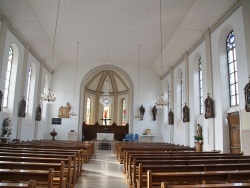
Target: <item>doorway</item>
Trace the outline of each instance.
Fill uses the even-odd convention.
[[[241,152],[240,135],[240,125],[239,112],[231,112],[233,113],[228,113],[227,119],[229,124],[229,129],[230,147],[230,153],[239,153]]]

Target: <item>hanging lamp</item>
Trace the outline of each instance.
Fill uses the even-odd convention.
[[[139,96],[140,86],[139,84],[140,80],[139,82],[140,78],[140,45],[138,45],[139,50],[138,61],[138,107],[139,105]],[[140,119],[141,121],[142,116],[140,110],[140,108],[134,117],[137,119]]]
[[[47,103],[48,104],[52,104],[52,103],[56,102],[56,96],[50,89],[51,75],[51,71],[50,74],[49,87],[48,91],[41,94],[41,99],[42,101]],[[59,10],[60,0],[58,2],[57,14],[56,21],[55,31],[53,44],[52,59],[52,65],[54,60],[55,42],[57,30],[58,20],[58,16]]]
[[[168,101],[164,99],[164,95],[162,93],[162,95],[158,97],[156,102],[155,105],[157,108],[162,108],[168,106],[169,106],[169,102]],[[162,63],[163,65],[162,60],[162,22],[161,7],[161,0],[160,1],[160,36],[161,42],[160,40],[161,48],[161,55],[160,53],[161,57],[161,76],[163,76],[162,73],[163,66]]]
[[[104,85],[104,92],[100,97],[99,102],[104,106],[109,106],[113,101],[113,95],[112,97],[109,93],[109,88],[110,82],[109,84],[109,79],[105,78]],[[109,43],[108,46],[108,59],[107,64],[109,61]]]
[[[69,115],[72,117],[77,117],[78,113],[77,112],[74,108],[75,102],[75,92],[76,78],[77,67],[78,55],[79,43],[78,41],[77,49],[76,64],[75,69],[75,73],[74,88],[74,93],[73,102],[73,106],[71,110],[69,111]]]

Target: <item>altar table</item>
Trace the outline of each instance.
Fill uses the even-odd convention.
[[[114,133],[97,133],[97,140],[114,140]]]

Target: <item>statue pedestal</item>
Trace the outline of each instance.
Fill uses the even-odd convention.
[[[203,150],[203,142],[196,141],[195,143],[194,141],[195,145],[195,151],[198,152],[202,152]]]

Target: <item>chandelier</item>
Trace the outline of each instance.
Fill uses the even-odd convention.
[[[47,92],[48,93],[42,93],[41,96],[41,100],[47,103],[47,104],[51,104],[55,102],[56,100],[56,96],[50,89],[50,83],[49,84],[49,88]],[[55,29],[54,40],[53,44],[52,59],[52,64],[54,60],[55,42],[57,29],[58,20],[58,16],[59,10],[60,0],[58,2],[57,14],[56,21]],[[51,81],[51,71],[50,73],[50,78],[49,82],[52,82]]]
[[[139,93],[140,89],[139,85],[140,73],[140,45],[138,46],[139,48],[139,54],[138,58],[139,56],[138,61],[138,107],[139,105]],[[143,120],[142,119],[143,115],[141,114],[140,110],[140,108],[134,117],[137,119]]]
[[[74,107],[75,97],[75,92],[76,78],[77,65],[78,55],[79,42],[78,41],[77,50],[77,55],[76,60],[75,73],[74,88],[74,94],[73,101],[73,105]],[[77,112],[74,108],[73,106],[72,108],[69,112],[69,115],[72,117],[77,117],[78,113]]]
[[[105,79],[104,87],[104,91],[103,95],[100,96],[99,102],[104,106],[109,106],[113,101],[113,96],[110,96],[109,91],[109,80],[107,79]]]
[[[46,93],[42,93],[41,96],[41,100],[47,102],[49,104],[51,104],[55,102],[56,100],[56,94],[55,96],[54,92],[52,92],[49,88],[48,91]]]
[[[162,108],[166,106],[169,106],[169,102],[166,100],[164,98],[163,93],[162,95],[158,97],[156,102],[155,105],[157,108]],[[161,0],[160,1],[160,36],[161,42],[160,40],[161,48],[161,55],[160,53],[161,57],[161,76],[162,74],[162,68],[163,70],[162,61],[162,22],[161,7]]]

